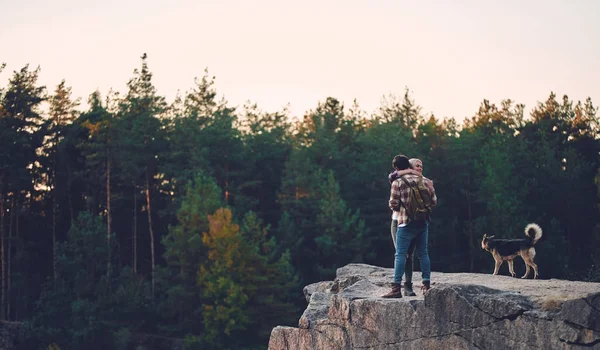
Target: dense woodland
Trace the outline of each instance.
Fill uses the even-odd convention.
[[[598,113],[590,98],[582,102],[551,94],[525,115],[524,106],[509,99],[495,103],[485,100],[460,122],[424,114],[408,92],[383,98],[379,109],[371,114],[328,97],[298,119],[283,111],[265,111],[250,103],[235,108],[217,94],[214,78],[207,73],[194,80],[194,87],[170,102],[157,93],[145,54],[128,82],[126,94],[92,92],[86,104],[72,96],[71,88],[63,81],[53,88],[39,85],[40,68],[26,66],[9,74],[6,68],[0,75],[8,83],[0,88],[0,220],[2,283],[0,319],[21,322],[30,330],[26,345],[33,349],[126,349],[129,341],[142,333],[185,340],[186,349],[227,348],[266,348],[270,331],[275,325],[296,324],[306,303],[301,289],[311,282],[334,279],[337,268],[356,261],[392,268],[394,251],[390,235],[389,184],[387,179],[393,156],[400,153],[424,160],[424,174],[434,181],[439,200],[430,225],[430,254],[433,271],[492,273],[494,259],[479,247],[484,232],[508,238],[522,238],[525,224],[536,221],[545,231],[536,248],[541,277],[600,282],[600,221],[598,216],[600,148]],[[514,264],[520,276],[525,270],[522,260]]]

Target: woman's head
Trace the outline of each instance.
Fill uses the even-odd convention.
[[[423,171],[423,164],[421,160],[416,158],[411,158],[409,161],[410,167],[420,173],[424,172]]]

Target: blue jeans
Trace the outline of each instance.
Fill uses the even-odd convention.
[[[405,272],[406,264],[406,256],[411,242],[414,238],[416,245],[415,253],[420,262],[420,266],[422,274],[422,281],[430,281],[431,270],[430,261],[428,254],[428,223],[425,221],[413,221],[403,227],[398,227],[396,234],[396,248],[394,270],[394,283],[401,284],[402,280],[402,276]]]
[[[409,244],[408,252],[405,263],[405,282],[412,283],[413,268],[414,262],[414,254],[416,246],[415,240],[412,240],[410,246]],[[392,220],[391,229],[391,233],[394,245],[394,249],[396,249],[396,237],[398,226],[398,220]]]

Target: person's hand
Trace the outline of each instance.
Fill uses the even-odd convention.
[[[435,192],[434,191],[434,188],[433,181],[430,181],[426,182],[426,185],[431,193]]]

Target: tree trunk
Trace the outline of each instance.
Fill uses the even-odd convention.
[[[155,250],[154,235],[151,216],[151,207],[150,184],[150,175],[148,169],[146,169],[146,205],[148,216],[149,231],[150,235],[151,253],[151,281],[152,297],[154,301],[155,289]]]
[[[52,247],[53,253],[52,251],[53,267],[53,278],[54,284],[56,284],[57,276],[57,272],[56,268],[57,264],[56,249],[56,194],[55,185],[53,185],[52,192]],[[53,181],[55,181],[56,177],[55,171],[53,169]],[[56,161],[54,164],[56,165]]]
[[[107,152],[106,164],[107,168],[106,177],[106,188],[107,196],[106,200],[107,216],[107,246],[108,252],[107,267],[107,276],[110,277],[111,273],[111,198],[110,175],[111,166],[110,161],[110,149],[108,149]]]
[[[71,176],[71,170],[70,166],[67,161],[67,177],[68,175],[67,184],[67,195],[71,222],[69,226],[70,228],[72,224],[75,219],[74,215],[74,211],[72,199],[71,183],[72,181]]]
[[[134,193],[134,197],[133,220],[132,241],[133,249],[133,270],[134,274],[137,274],[137,194],[137,190],[135,184],[133,185]]]
[[[13,228],[15,212],[15,200],[14,195],[11,201],[11,206],[9,220],[9,233],[8,246],[7,269],[7,310],[6,315],[8,320],[10,320],[11,312],[11,270],[12,250]]]
[[[470,225],[469,232],[469,262],[470,266],[469,267],[469,271],[472,272],[475,270],[475,256],[474,251],[475,253],[475,247],[473,246],[474,234],[473,229],[473,225]],[[472,213],[471,202],[468,198],[468,219],[471,224],[472,220]]]
[[[5,265],[6,261],[5,256],[5,250],[4,219],[4,194],[0,192],[0,243],[1,247],[0,250],[1,268],[2,270],[1,275],[2,279],[1,288],[2,288],[0,302],[0,320],[6,320],[5,309],[6,301],[6,297],[5,293],[6,289],[6,272]]]
[[[229,205],[229,182],[228,180],[229,176],[228,163],[226,163],[225,166],[224,171],[225,169],[225,205]]]
[[[15,218],[15,230],[16,254],[17,258],[16,263],[16,268],[19,272],[19,259],[21,246],[22,244],[19,238],[19,222],[21,205],[20,201],[20,197],[17,197],[16,203]],[[21,308],[21,304],[20,300],[21,294],[21,286],[27,282],[25,282],[26,276],[23,276],[21,283],[17,284],[17,294],[15,300],[15,311],[14,320],[17,321],[19,320],[19,311]]]

